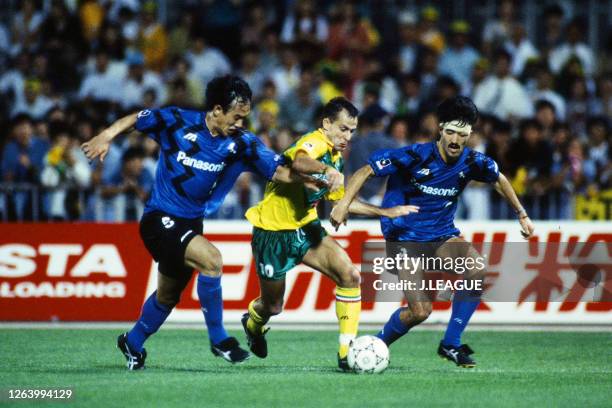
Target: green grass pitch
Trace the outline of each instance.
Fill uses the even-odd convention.
[[[253,357],[242,365],[233,366],[211,355],[205,330],[163,329],[148,341],[147,370],[128,373],[123,357],[114,346],[120,330],[98,329],[0,329],[0,387],[5,395],[8,387],[32,388],[73,387],[75,397],[69,406],[104,407],[152,407],[165,406],[188,407],[373,407],[474,406],[577,407],[612,406],[612,334],[608,332],[522,332],[476,331],[467,333],[464,340],[476,350],[477,369],[461,369],[437,357],[435,352],[441,333],[427,330],[410,333],[391,347],[391,365],[382,375],[341,374],[335,371],[335,346],[337,335],[335,331],[291,331],[273,330],[268,334],[270,354],[264,361]],[[40,402],[18,401],[13,406],[39,406]],[[44,402],[45,407],[64,405],[57,402]],[[235,335],[244,343],[244,334],[234,330]],[[0,397],[0,407],[7,404],[6,395]]]

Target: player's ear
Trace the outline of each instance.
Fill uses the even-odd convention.
[[[330,118],[324,118],[322,121],[322,128],[327,131],[330,128],[331,122],[329,119]]]
[[[212,113],[214,117],[217,117],[223,114],[223,108],[220,106],[222,105],[215,105],[213,108]]]

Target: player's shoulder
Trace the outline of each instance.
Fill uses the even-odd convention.
[[[489,160],[493,160],[491,158],[484,153],[468,147],[465,148],[466,151],[465,156],[466,161],[468,161],[473,162],[471,161],[481,162]]]
[[[253,143],[257,143],[260,140],[257,135],[250,131],[245,129],[242,129],[232,136],[232,139],[236,142],[240,143],[243,142],[249,145]]]
[[[199,110],[187,109],[172,105],[163,107],[153,110],[153,112],[157,111],[161,115],[166,118],[172,118],[181,120],[188,123],[202,123],[205,116],[205,112]],[[149,110],[144,110],[139,113],[139,115],[145,113],[152,112]]]
[[[427,143],[416,143],[406,146],[406,151],[415,153],[423,158],[432,154],[436,148],[436,142],[429,142]]]
[[[326,138],[321,131],[317,130],[315,130],[304,134],[299,137],[297,142],[300,143],[310,143],[315,145],[319,144],[322,145],[326,145]]]

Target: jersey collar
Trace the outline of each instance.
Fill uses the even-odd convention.
[[[321,128],[318,128],[317,131],[319,133],[323,140],[325,140],[326,143],[330,149],[333,149],[334,145],[332,141],[330,141]]]

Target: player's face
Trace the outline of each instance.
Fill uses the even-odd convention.
[[[230,109],[224,112],[221,106],[217,106],[213,109],[214,127],[216,132],[226,136],[231,135],[235,133],[244,126],[244,120],[250,113],[250,103],[236,103],[231,105]]]
[[[449,123],[441,124],[440,129],[440,138],[439,143],[447,159],[456,160],[462,154],[471,133],[471,126],[468,124],[463,125],[454,121]]]
[[[336,118],[333,122],[328,118],[324,119],[322,124],[323,130],[329,140],[333,143],[335,151],[344,151],[348,145],[357,127],[357,123],[358,121],[356,117],[351,117],[346,110],[342,110],[336,117]]]

